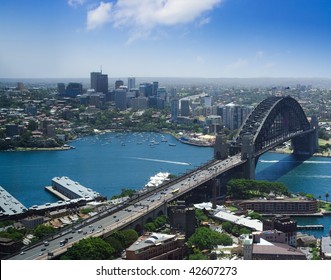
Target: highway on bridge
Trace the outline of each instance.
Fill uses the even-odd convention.
[[[241,159],[241,155],[237,154],[224,160],[220,160],[214,161],[180,177],[151,191],[147,194],[143,194],[132,202],[128,203],[123,206],[116,206],[92,217],[64,231],[45,242],[27,249],[8,259],[17,260],[23,260],[44,259],[52,258],[63,253],[75,243],[82,239],[89,237],[95,237],[102,236],[106,233],[120,229],[128,225],[164,204],[199,186],[236,166],[240,165],[245,162]]]

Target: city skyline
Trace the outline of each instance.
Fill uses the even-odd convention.
[[[300,77],[331,78],[331,71],[329,67],[331,54],[331,38],[329,34],[331,23],[331,2],[320,0],[315,1],[303,0],[278,1],[248,0],[185,0],[97,1],[91,0],[35,1],[5,0],[0,3],[2,14],[0,18],[0,31],[1,37],[0,78],[86,78],[91,72],[101,70],[111,78],[132,76],[143,77],[242,78],[278,77],[293,78]]]

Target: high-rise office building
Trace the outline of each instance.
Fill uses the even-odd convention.
[[[154,81],[152,85],[152,94],[153,96],[157,96],[158,84],[160,84],[156,81]]]
[[[65,92],[65,96],[74,98],[75,97],[78,95],[81,95],[83,92],[82,84],[80,83],[72,82],[67,85]]]
[[[115,98],[115,105],[116,109],[122,110],[126,110],[127,108],[127,95],[126,90],[122,89],[115,89],[114,94],[115,92],[114,100]]]
[[[177,121],[179,109],[179,99],[176,97],[171,100],[171,120],[173,121]]]
[[[57,86],[58,93],[61,95],[64,95],[65,93],[65,84],[63,83],[58,83]]]
[[[134,88],[135,88],[135,78],[133,77],[129,77],[128,80],[128,89],[129,91]]]
[[[181,110],[180,108],[181,114],[181,116],[186,116],[186,117],[190,116],[190,100],[188,99],[182,99],[180,103],[181,105]]]
[[[115,83],[115,89],[118,89],[125,84],[124,83],[122,80],[116,80]]]
[[[91,89],[93,89],[97,92],[101,92],[105,94],[107,94],[108,90],[108,75],[106,74],[102,74],[102,72],[92,72],[90,73],[91,85]]]
[[[153,95],[153,85],[150,83],[143,83],[139,85],[139,90],[141,95],[147,97],[149,97]]]
[[[100,75],[103,73],[99,72],[91,72],[90,75],[90,84],[91,82],[90,88],[95,90],[96,92],[97,90],[97,79],[98,75]]]
[[[166,100],[167,96],[167,91],[165,87],[158,87],[157,92],[157,97],[159,97],[161,99]]]

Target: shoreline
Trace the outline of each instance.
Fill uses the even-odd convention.
[[[64,151],[74,149],[76,149],[72,146],[62,146],[60,147],[39,148],[24,148],[20,147],[13,149],[8,150],[4,150],[0,151],[1,152],[21,152],[38,151]]]

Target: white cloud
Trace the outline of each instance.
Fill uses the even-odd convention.
[[[76,7],[80,5],[83,5],[85,1],[86,0],[68,0],[68,5],[73,6],[71,7]]]
[[[239,69],[244,67],[248,64],[248,60],[247,59],[239,58],[235,61],[236,62],[227,65],[228,68],[237,69]]]
[[[88,30],[92,30],[97,28],[103,25],[111,20],[111,17],[112,3],[108,3],[100,2],[100,5],[94,9],[88,11],[87,18],[87,28]]]
[[[152,28],[156,25],[174,25],[182,23],[187,23],[193,21],[204,13],[212,9],[222,1],[220,0],[176,0],[118,0],[114,7],[114,24],[118,26],[125,25],[130,25],[140,26],[146,28]]]
[[[203,18],[199,21],[198,26],[200,26],[200,27],[206,24],[210,23],[210,19],[208,16],[207,18]]]
[[[112,23],[114,27],[123,28],[129,28],[129,33],[147,34],[157,26],[173,26],[179,24],[184,24],[192,22],[196,20],[200,20],[199,25],[201,25],[209,23],[210,19],[204,15],[205,13],[211,10],[224,0],[139,0],[117,0],[117,2],[111,3],[103,3],[102,1],[97,9],[88,11],[88,21],[87,25],[90,30],[95,28],[108,22]],[[136,39],[140,37],[136,34],[133,35]]]

